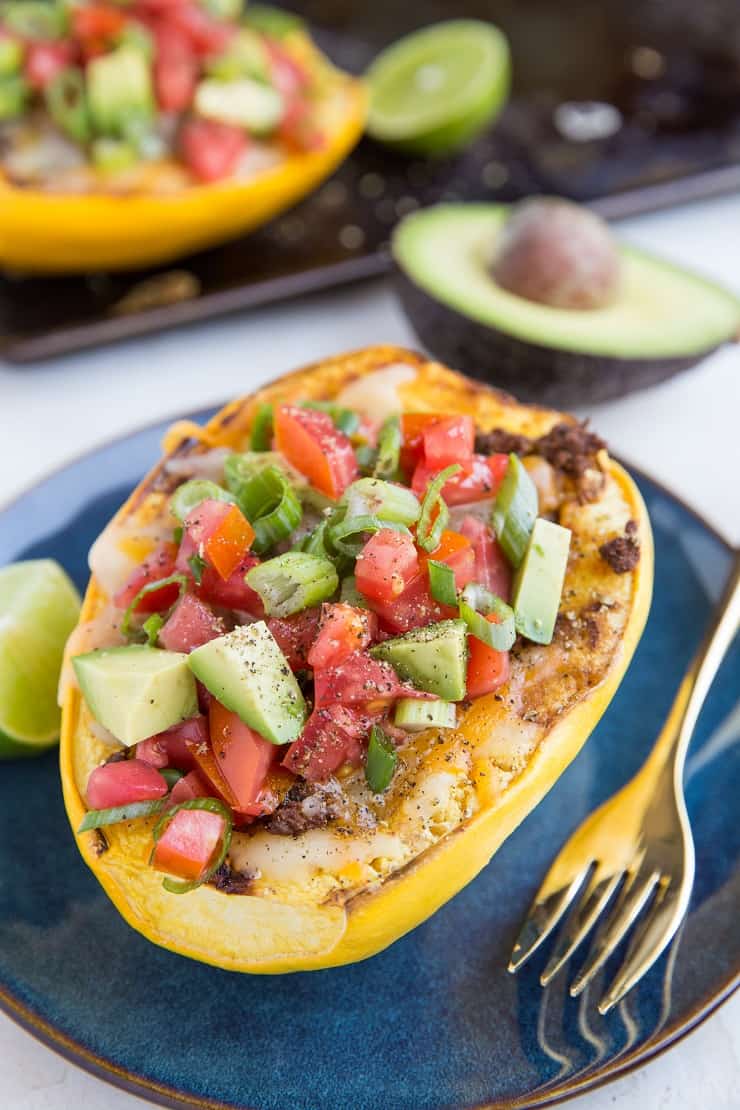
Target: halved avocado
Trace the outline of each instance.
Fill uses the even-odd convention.
[[[525,400],[566,405],[602,401],[653,385],[694,364],[740,332],[740,299],[715,283],[632,247],[619,245],[622,267],[619,295],[608,307],[583,310],[553,308],[509,293],[496,283],[490,273],[496,243],[510,211],[508,205],[450,204],[427,208],[402,219],[392,241],[401,301],[420,340],[435,357],[507,390]]]

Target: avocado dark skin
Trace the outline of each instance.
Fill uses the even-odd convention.
[[[526,342],[469,318],[432,297],[416,285],[396,265],[394,279],[402,304],[419,340],[434,357],[462,372],[505,390],[522,400],[561,408],[607,401],[659,383],[695,365],[712,350],[684,357],[640,359],[628,359],[572,352]]]

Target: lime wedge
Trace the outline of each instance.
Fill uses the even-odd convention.
[[[0,568],[0,759],[39,753],[56,741],[59,735],[60,713],[57,703],[57,687],[65,643],[79,617],[80,599],[75,587],[61,567],[52,560],[31,560]]]
[[[506,37],[492,24],[476,20],[455,20],[435,24],[406,36],[382,52],[371,65],[366,75],[370,89],[370,105],[367,131],[375,139],[411,153],[434,156],[448,154],[466,145],[493,120],[505,103],[510,84],[510,54]]]

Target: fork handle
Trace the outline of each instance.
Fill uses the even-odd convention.
[[[697,719],[721,662],[732,644],[740,623],[740,550],[736,550],[732,569],[714,618],[703,639],[701,644],[684,677],[664,729],[652,753],[657,763],[664,765],[672,757],[677,781],[681,781],[687,750]]]

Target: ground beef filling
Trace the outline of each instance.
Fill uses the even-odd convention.
[[[585,421],[580,423],[563,422],[555,425],[545,436],[533,439],[523,435],[513,434],[504,429],[494,429],[488,432],[479,432],[476,437],[475,450],[482,454],[509,453],[513,452],[521,456],[536,455],[545,459],[553,468],[573,482],[580,500],[588,501],[597,499],[603,485],[603,475],[597,459],[598,452],[606,447],[604,440],[590,430]]]
[[[608,541],[600,546],[599,551],[600,555],[615,573],[622,574],[632,571],[637,565],[640,558],[640,546],[636,536],[637,526],[635,520],[630,520],[626,525],[625,534]]]
[[[263,827],[273,834],[296,836],[310,829],[324,827],[331,821],[346,816],[346,802],[343,792],[336,781],[331,780],[324,784],[313,784],[306,781],[299,781],[292,786],[277,809],[268,817],[262,821]]]

